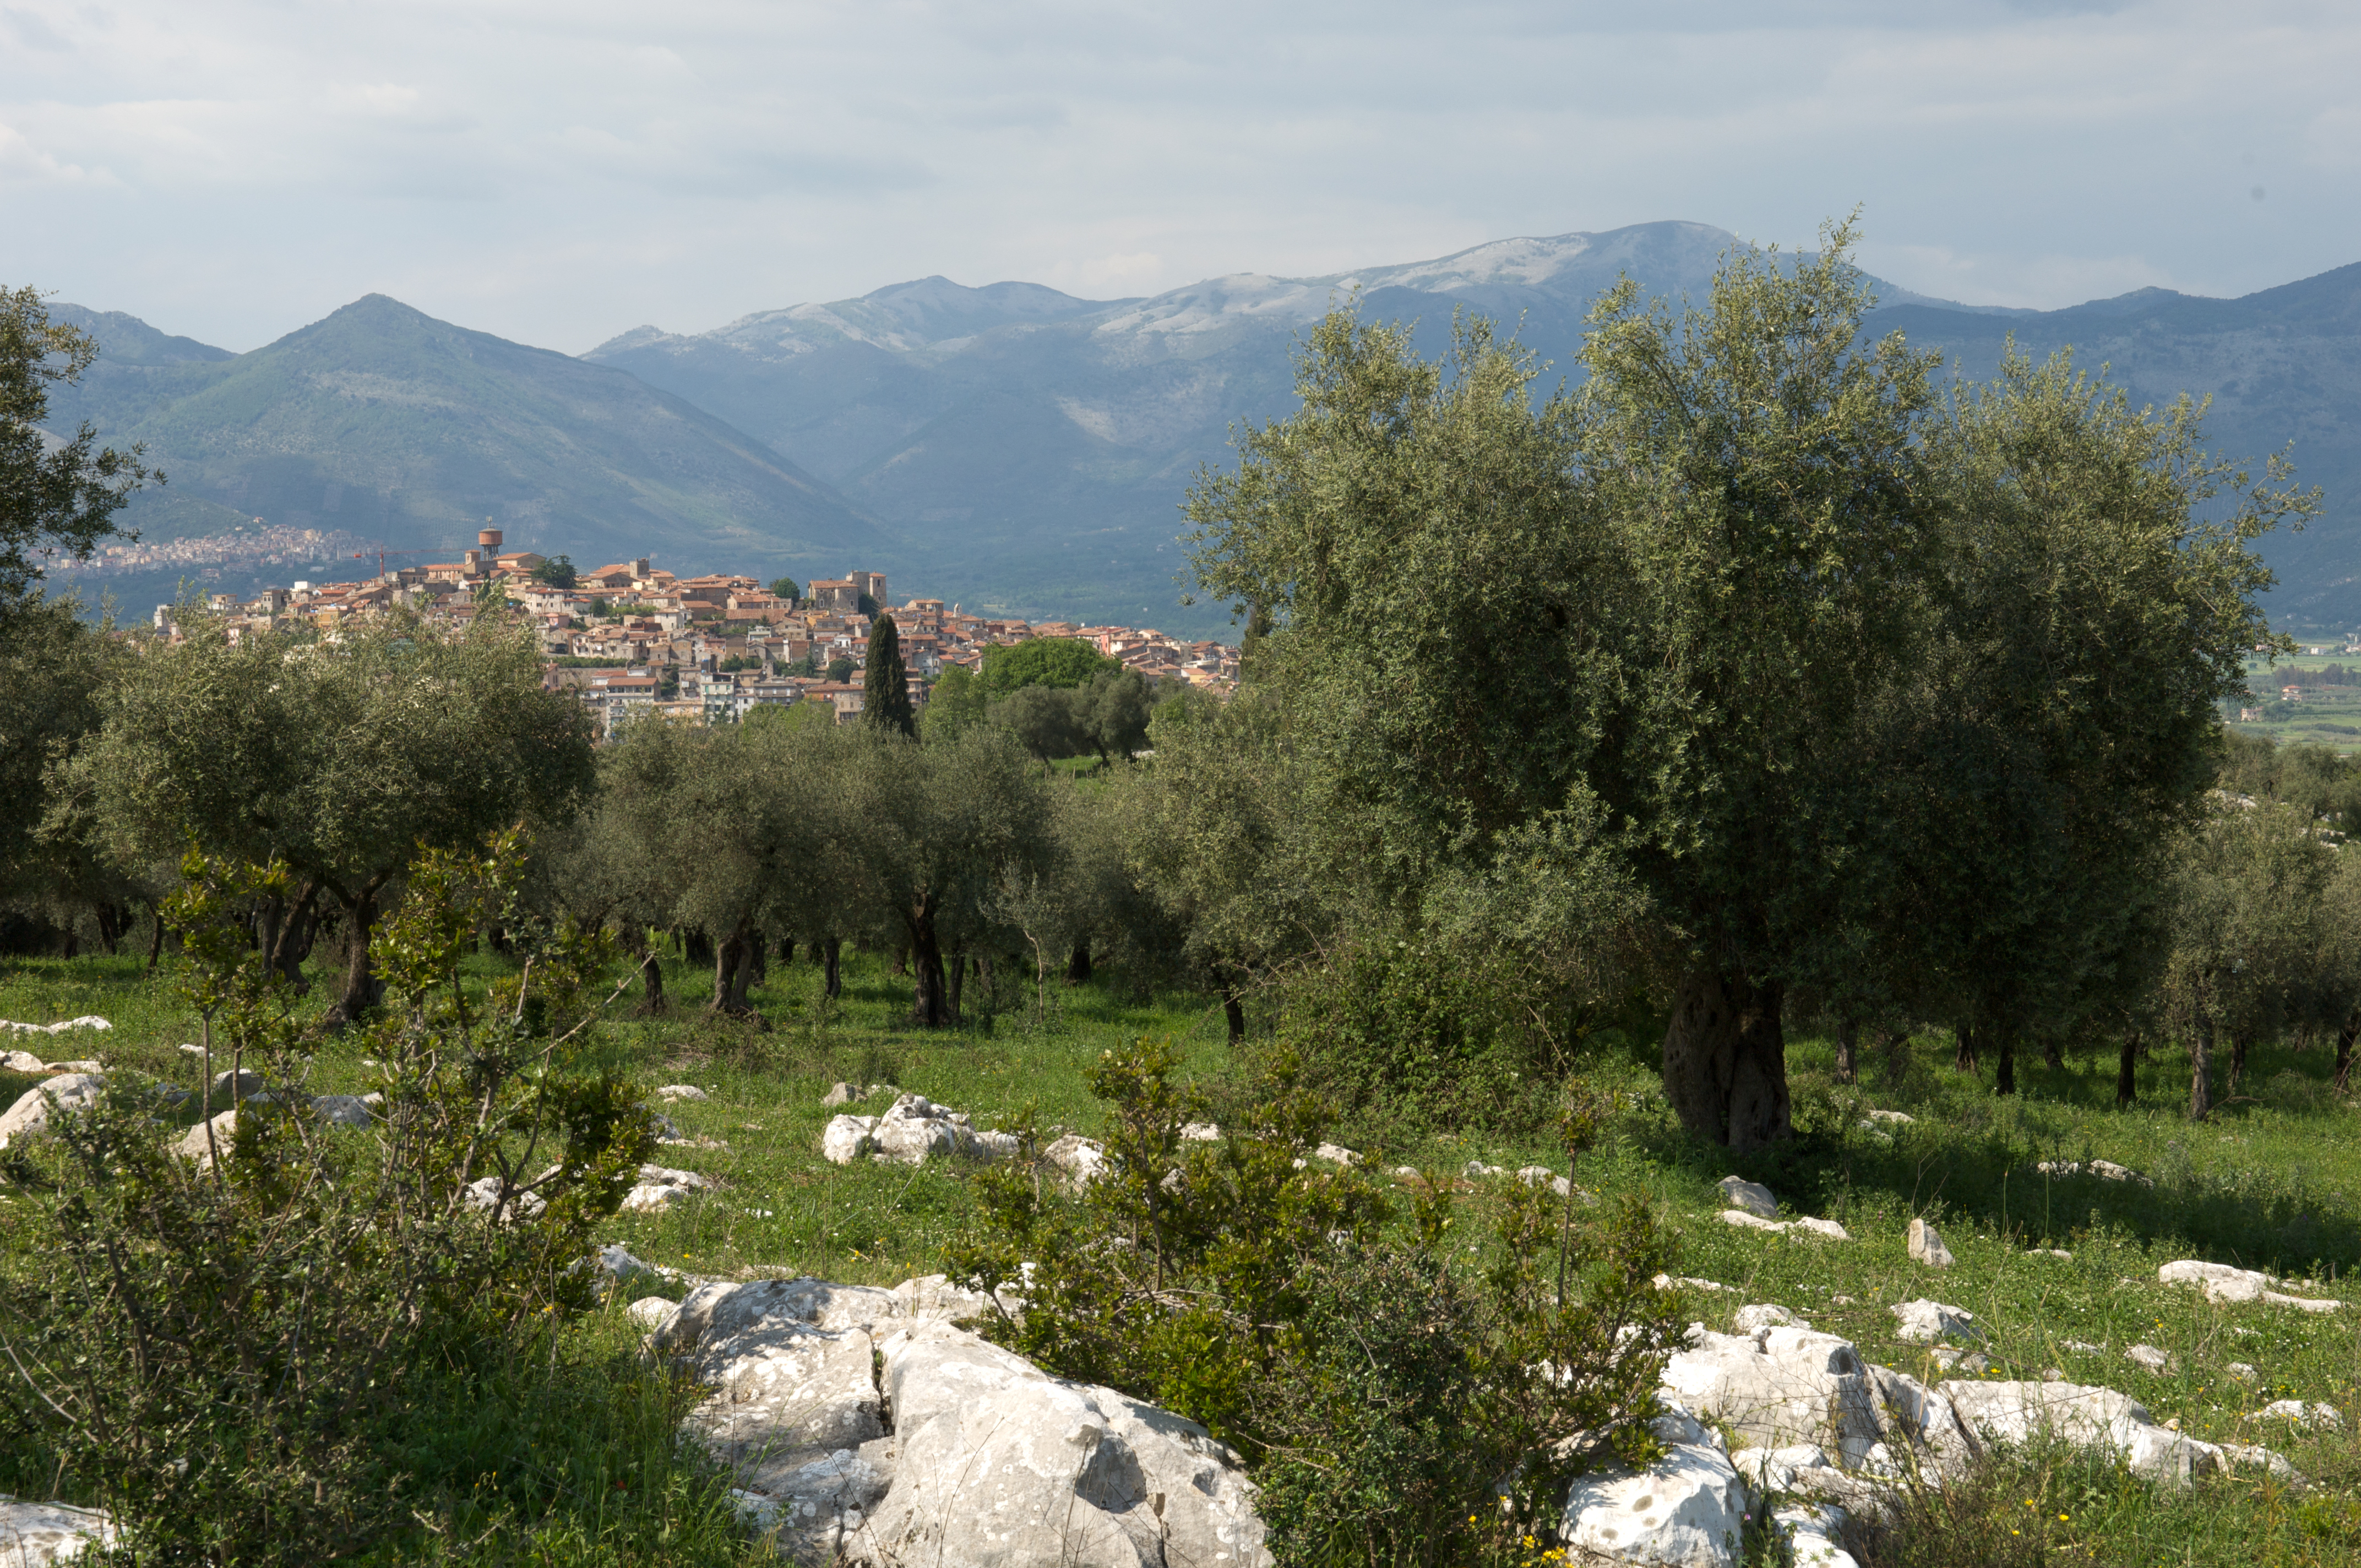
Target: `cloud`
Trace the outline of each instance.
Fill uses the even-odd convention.
[[[971,283],[1025,277],[1091,292],[1137,292],[1246,269],[1309,276],[1442,254],[1488,239],[1688,216],[1766,240],[1807,242],[1820,219],[1863,205],[1871,265],[1923,292],[2039,306],[2151,283],[2235,294],[2361,258],[2361,131],[2346,84],[2361,71],[2361,16],[2326,1],[1891,4],[1886,0],[1618,1],[1205,0],[1189,9],[1068,0],[380,0],[370,6],[287,6],[280,0],[112,0],[104,12],[59,0],[16,0],[0,17],[0,169],[27,214],[0,244],[9,273],[234,346],[251,346],[374,288],[506,335],[578,348],[651,318],[678,330],[937,272]]]

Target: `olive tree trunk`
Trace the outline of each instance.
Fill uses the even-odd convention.
[[[1792,1137],[1790,1102],[1785,1075],[1780,988],[1775,983],[1757,985],[1741,977],[1700,968],[1683,980],[1664,1043],[1663,1079],[1674,1110],[1690,1135],[1741,1152]]]
[[[1834,1079],[1837,1083],[1852,1084],[1858,1080],[1857,1045],[1859,1027],[1855,1020],[1846,1015],[1838,1021],[1835,1036],[1836,1055]]]
[[[1076,941],[1071,949],[1064,978],[1066,984],[1072,986],[1083,984],[1091,979],[1093,971],[1093,959],[1088,938]]]
[[[913,981],[912,1023],[919,1027],[936,1028],[950,1026],[957,1019],[949,996],[943,959],[936,922],[935,900],[930,894],[915,902],[905,914],[905,925],[908,937],[906,964]]]
[[[2349,1090],[2349,1076],[2356,1034],[2361,1036],[2361,1008],[2347,1014],[2338,1031],[2334,1074],[2334,1087],[2340,1094]]]
[[[2140,1038],[2139,1031],[2126,1031],[2120,1048],[2115,1102],[2119,1108],[2130,1108],[2136,1101],[2136,1068]]]
[[[2210,1014],[2201,1010],[2197,1019],[2191,1052],[2192,1073],[2189,1119],[2202,1122],[2209,1116],[2213,1104],[2213,1089],[2210,1078],[2213,1036],[2213,1026]]]

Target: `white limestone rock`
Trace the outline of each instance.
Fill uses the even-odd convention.
[[[839,1081],[821,1098],[822,1108],[834,1108],[852,1103],[865,1096],[865,1090],[844,1081]]]
[[[1768,1187],[1732,1175],[1724,1178],[1719,1184],[1728,1204],[1768,1220],[1777,1219],[1779,1204]]]
[[[367,1127],[373,1124],[372,1109],[358,1096],[347,1094],[331,1094],[314,1097],[312,1103],[314,1115],[333,1125],[350,1127]]]
[[[897,1446],[891,1488],[871,1514],[863,1548],[875,1561],[967,1564],[1060,1563],[1083,1568],[1140,1568],[1143,1563],[1222,1563],[1260,1568],[1271,1562],[1238,1457],[1195,1423],[1107,1389],[1054,1379],[1018,1357],[952,1325],[934,1321],[897,1331],[879,1347]]]
[[[18,1049],[0,1050],[0,1069],[23,1074],[39,1075],[48,1072],[47,1063],[41,1057]]]
[[[2270,1288],[2282,1282],[2263,1272],[2199,1260],[2186,1259],[2166,1263],[2158,1269],[2161,1284],[2196,1284],[2208,1299],[2224,1304],[2258,1302],[2321,1313],[2337,1311],[2344,1303],[2334,1299],[2293,1296]]]
[[[1850,1241],[1850,1234],[1839,1223],[1814,1217],[1804,1217],[1789,1222],[1767,1220],[1748,1210],[1733,1208],[1720,1211],[1719,1217],[1724,1223],[1734,1226],[1775,1234],[1793,1234],[1798,1232],[1840,1241]]]
[[[1956,1260],[1935,1228],[1922,1218],[1913,1218],[1908,1228],[1908,1254],[1912,1259],[1938,1269],[1950,1267]]]
[[[488,1211],[499,1210],[502,1221],[516,1218],[532,1219],[541,1214],[546,1208],[545,1201],[537,1194],[521,1190],[509,1190],[503,1202],[503,1181],[499,1175],[478,1178],[467,1187],[465,1201],[469,1207]]]
[[[1570,1486],[1560,1533],[1575,1552],[1597,1559],[1662,1568],[1734,1568],[1749,1504],[1748,1491],[1718,1436],[1678,1404],[1670,1403],[1653,1427],[1666,1447],[1664,1458],[1642,1471],[1614,1465],[1579,1477]]]
[[[1733,1316],[1736,1332],[1741,1335],[1752,1335],[1759,1330],[1778,1327],[1810,1327],[1808,1323],[1784,1307],[1773,1304],[1747,1304],[1739,1308]]]
[[[2110,1161],[2095,1159],[2089,1162],[2044,1161],[2036,1168],[2040,1174],[2060,1179],[2085,1175],[2114,1182],[2135,1184],[2152,1189],[2155,1184],[2152,1179],[2130,1168]]]
[[[1915,1124],[1916,1118],[1908,1113],[1892,1110],[1872,1108],[1864,1113],[1865,1117],[1872,1122],[1900,1125]]]
[[[1859,1568],[1858,1561],[1838,1542],[1847,1517],[1843,1508],[1825,1503],[1792,1502],[1776,1508],[1772,1513],[1773,1523],[1786,1539],[1789,1563],[1795,1568]]]
[[[2225,1443],[2219,1445],[2224,1467],[2233,1469],[2261,1469],[2271,1476],[2299,1487],[2308,1485],[2308,1479],[2288,1460],[2268,1448],[2258,1445]]]
[[[650,1295],[631,1301],[625,1310],[632,1320],[651,1331],[658,1329],[677,1309],[679,1303],[665,1298]]]
[[[1350,1167],[1361,1163],[1362,1157],[1356,1152],[1332,1143],[1323,1142],[1314,1151],[1314,1157],[1343,1167]]]
[[[116,1544],[119,1532],[105,1511],[54,1502],[29,1502],[0,1495],[0,1568],[40,1568],[80,1561],[95,1545],[104,1551]]]
[[[195,1162],[201,1170],[211,1168],[215,1150],[225,1159],[234,1150],[238,1110],[234,1108],[218,1113],[208,1122],[202,1122],[191,1127],[173,1146],[173,1152],[181,1157]]]
[[[1853,1345],[1838,1336],[1793,1326],[1763,1328],[1747,1334],[1696,1333],[1689,1347],[1670,1356],[1662,1376],[1660,1397],[1726,1424],[1749,1445],[1773,1448],[1812,1442],[1832,1450],[1844,1468],[1860,1469],[1888,1435],[1878,1407],[1877,1384]]]
[[[1110,1168],[1110,1162],[1103,1145],[1096,1140],[1069,1133],[1053,1141],[1042,1152],[1042,1157],[1050,1165],[1063,1173],[1070,1187],[1078,1190],[1106,1173]]]
[[[1986,1342],[1987,1336],[1971,1310],[1923,1298],[1894,1305],[1889,1309],[1897,1321],[1896,1337],[1909,1343],[1930,1344],[1947,1342],[1973,1346]]]
[[[2221,1449],[2158,1425],[2141,1402],[2113,1389],[2059,1382],[1953,1380],[1940,1386],[1961,1419],[1984,1441],[2022,1444],[2045,1430],[2064,1442],[2104,1452],[2147,1478],[2180,1485],[2220,1470]]]
[[[82,1030],[109,1031],[112,1025],[105,1018],[95,1015],[82,1015],[78,1017],[47,1025],[37,1025],[0,1020],[0,1031],[21,1035],[42,1035],[54,1036]]]
[[[683,1084],[670,1084],[657,1087],[654,1091],[657,1097],[667,1102],[708,1102],[710,1097],[706,1091],[694,1085]]]
[[[1476,1180],[1504,1176],[1508,1174],[1506,1168],[1495,1165],[1488,1165],[1479,1160],[1470,1159],[1463,1168],[1461,1174],[1464,1179]]]
[[[1708,1279],[1694,1277],[1678,1277],[1661,1273],[1652,1278],[1652,1285],[1657,1289],[1688,1288],[1711,1292],[1732,1293],[1733,1288]]]
[[[822,1151],[824,1158],[837,1165],[850,1165],[873,1152],[877,1146],[873,1134],[879,1118],[840,1113],[829,1121],[823,1132]]]
[[[2125,1359],[2152,1373],[2162,1374],[2170,1367],[2170,1358],[2168,1353],[2158,1347],[2143,1343],[2136,1343],[2126,1348],[2124,1354]]]
[[[2343,1416],[2336,1407],[2324,1402],[2307,1402],[2297,1399],[2280,1399],[2266,1405],[2257,1414],[2259,1419],[2286,1420],[2319,1431],[2342,1431],[2345,1424]]]
[[[228,1104],[258,1096],[265,1092],[267,1085],[263,1076],[252,1069],[225,1069],[216,1074],[211,1083],[212,1102],[215,1104]]]
[[[27,1091],[16,1101],[5,1113],[0,1113],[0,1149],[38,1137],[48,1131],[58,1112],[87,1109],[98,1101],[104,1086],[103,1075],[93,1073],[69,1073],[54,1077]]]
[[[1224,1136],[1220,1128],[1216,1124],[1192,1122],[1184,1124],[1180,1131],[1180,1139],[1185,1142],[1217,1142]]]

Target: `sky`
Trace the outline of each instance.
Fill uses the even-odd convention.
[[[1148,293],[1231,272],[1317,275],[1442,255],[1488,240],[1686,218],[1790,246],[1858,206],[1864,267],[1910,290],[1974,302],[2050,308],[2148,286],[2234,296],[2361,259],[2361,6],[2296,0],[2091,5],[2025,0],[1657,0],[1657,4],[1055,0],[0,0],[0,280],[245,351],[377,291],[461,324],[574,353],[644,323],[678,333],[937,273],[971,285],[1017,278],[1097,299]]]

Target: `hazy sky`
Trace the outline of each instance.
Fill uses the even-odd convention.
[[[935,272],[969,284],[1023,278],[1096,297],[1148,292],[1229,271],[1312,274],[1439,255],[1488,239],[1690,218],[1761,240],[1807,241],[1821,217],[1862,206],[1865,266],[1909,288],[1975,302],[2053,306],[2151,284],[2231,295],[2361,260],[2361,5],[2287,0],[2105,5],[1793,0],[1444,5],[1015,0],[0,0],[0,279],[244,350],[375,290],[461,323],[574,352],[642,323],[700,331],[753,310],[841,297]]]

